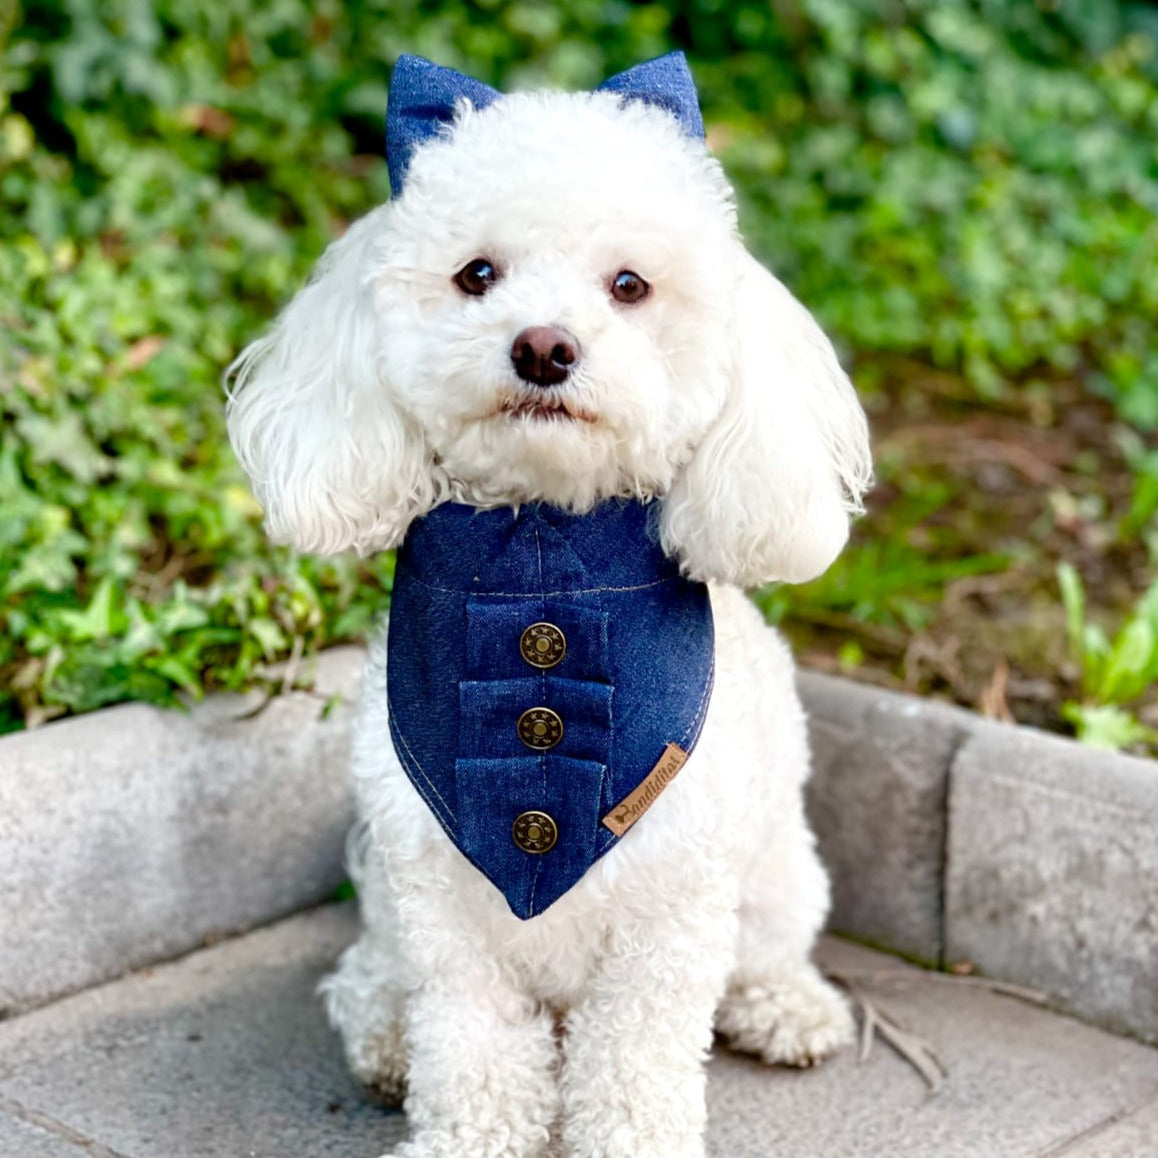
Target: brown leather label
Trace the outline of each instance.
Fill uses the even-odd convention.
[[[616,835],[621,836],[632,827],[652,805],[688,760],[688,753],[674,743],[669,743],[658,761],[648,775],[625,799],[602,818],[602,824]]]

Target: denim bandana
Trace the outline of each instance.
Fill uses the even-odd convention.
[[[455,70],[445,68],[419,56],[404,54],[397,59],[391,79],[386,120],[386,155],[393,197],[399,197],[415,148],[438,135],[444,125],[452,123],[457,100],[466,99],[479,110],[502,98],[498,91]],[[664,108],[674,116],[688,136],[703,139],[704,129],[693,79],[683,53],[675,51],[633,67],[603,82],[596,91],[610,91],[621,95],[625,101],[638,100]]]
[[[651,774],[670,743],[690,753],[699,739],[712,689],[714,642],[712,614],[706,585],[684,578],[656,541],[651,506],[635,501],[609,501],[580,517],[546,505],[486,510],[447,502],[413,524],[398,554],[388,635],[388,701],[391,736],[406,775],[455,845],[503,894],[513,913],[524,920],[543,912],[622,838],[600,822]]]

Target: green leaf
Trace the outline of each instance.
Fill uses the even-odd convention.
[[[201,699],[203,692],[197,671],[175,654],[156,657],[151,657],[145,662],[148,669],[161,675],[188,693],[195,699]]]
[[[1127,541],[1136,538],[1158,513],[1158,465],[1155,468],[1137,476],[1129,510],[1119,523],[1118,536]]]
[[[107,577],[98,584],[88,604],[83,611],[61,610],[55,617],[66,630],[68,638],[75,642],[83,642],[108,639],[127,627],[127,621],[121,609],[121,593],[113,579]]]
[[[246,630],[260,645],[264,656],[267,660],[271,659],[287,647],[287,640],[285,634],[276,622],[266,617],[257,616],[250,619],[246,625]]]
[[[1057,566],[1057,577],[1065,613],[1067,635],[1070,654],[1074,661],[1084,668],[1085,593],[1080,576],[1074,567],[1066,561]]]
[[[1090,692],[1101,683],[1111,652],[1111,643],[1105,631],[1098,624],[1086,624],[1082,633],[1079,655],[1083,676],[1083,688]]]
[[[1158,634],[1145,618],[1136,618],[1129,621],[1114,639],[1104,665],[1092,690],[1098,700],[1109,703],[1131,700],[1147,688],[1146,674],[1158,655]]]
[[[1141,724],[1136,717],[1124,708],[1106,705],[1095,706],[1067,703],[1063,708],[1063,716],[1074,725],[1079,741],[1091,747],[1115,751],[1142,745],[1153,745],[1158,743],[1158,732]]]

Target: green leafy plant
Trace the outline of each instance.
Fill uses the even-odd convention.
[[[1119,432],[1119,444],[1134,476],[1133,491],[1129,508],[1119,524],[1118,534],[1122,542],[1140,538],[1145,544],[1153,561],[1158,562],[1158,449],[1150,448],[1139,432],[1126,427]]]
[[[936,613],[936,606],[947,583],[1003,568],[1005,557],[995,554],[970,556],[954,559],[932,559],[924,552],[897,541],[873,541],[849,552],[818,580],[797,589],[774,586],[757,593],[756,600],[770,622],[778,622],[790,613],[800,619],[822,622],[834,612],[871,624],[919,630],[929,625]]]
[[[131,697],[167,703],[217,687],[246,687],[278,660],[361,634],[388,602],[392,559],[314,561],[271,547],[225,440],[219,373],[301,283],[324,246],[354,218],[389,195],[381,134],[390,62],[401,51],[420,52],[502,87],[588,87],[639,60],[679,46],[691,56],[713,145],[737,184],[746,239],[817,313],[859,367],[899,357],[950,374],[968,397],[1006,405],[1033,381],[1078,377],[1138,433],[1158,427],[1158,22],[1152,5],[1001,0],[736,0],[722,9],[717,0],[582,0],[554,7],[517,0],[238,0],[41,0],[24,8],[0,1],[0,731]],[[840,616],[912,632],[928,625],[948,582],[1001,566],[995,558],[895,537],[886,526],[887,545],[857,543],[832,575],[802,592],[767,596],[771,615]],[[1123,542],[1154,535],[1155,469],[1139,434],[1134,504],[1119,525]]]
[[[1127,706],[1137,701],[1158,678],[1158,581],[1153,584],[1112,638],[1102,627],[1087,620],[1085,591],[1080,577],[1073,565],[1061,564],[1057,576],[1065,612],[1070,655],[1080,671],[1081,700],[1066,702],[1062,713],[1075,726],[1079,740],[1092,746],[1114,749],[1158,744],[1158,730],[1145,726]]]

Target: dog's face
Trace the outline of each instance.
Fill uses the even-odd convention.
[[[626,113],[610,93],[588,96],[512,97],[459,121],[452,137],[417,153],[404,192],[376,246],[377,310],[393,388],[401,406],[412,416],[453,492],[472,502],[514,503],[540,499],[582,510],[613,494],[648,496],[666,493],[723,404],[728,356],[734,222],[730,192],[717,165],[666,116],[639,104]]]
[[[376,549],[397,543],[412,519],[446,497],[488,506],[542,500],[581,511],[614,494],[663,499],[663,543],[696,576],[747,583],[811,577],[827,566],[847,537],[847,520],[869,478],[864,417],[825,337],[787,291],[748,256],[736,236],[732,193],[717,163],[662,110],[605,94],[532,94],[504,98],[481,112],[465,106],[449,132],[415,152],[402,196],[356,223],[327,253],[314,280],[287,309],[272,333],[241,355],[230,411],[230,435],[264,505],[271,534],[309,550]]]

